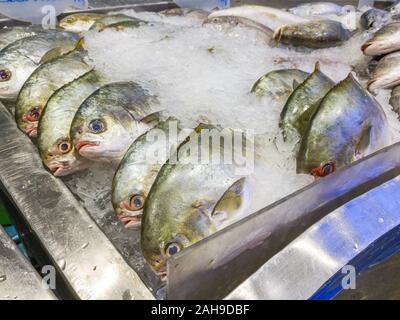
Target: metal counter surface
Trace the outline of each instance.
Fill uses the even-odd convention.
[[[50,261],[71,287],[72,294],[81,299],[153,299],[152,295],[135,272],[128,265],[86,211],[78,202],[61,180],[55,178],[43,168],[40,158],[35,147],[30,140],[19,131],[12,116],[3,105],[0,105],[0,179],[2,189],[17,209],[19,216],[13,218],[25,223],[42,248],[49,257]]]
[[[32,266],[22,254],[12,240],[8,236],[2,227],[0,225],[0,300],[52,300],[56,299],[53,293],[49,290],[42,287],[42,280]]]
[[[354,267],[357,274],[362,272],[361,268],[368,267],[368,260],[378,255],[383,248],[376,244],[379,239],[400,226],[400,176],[360,196],[344,205],[317,223],[267,262],[264,266],[229,295],[227,299],[309,299],[322,287],[327,280],[341,273],[342,268],[347,265]],[[341,282],[341,277],[339,276],[334,286],[330,285],[330,298],[342,291]],[[394,232],[395,241],[399,244],[400,238],[400,232]],[[347,290],[342,296],[350,296],[353,290]],[[372,253],[366,251],[375,247],[379,251]],[[381,290],[382,298],[387,293]],[[364,287],[371,282],[365,280]],[[353,260],[360,255],[358,261]],[[388,284],[388,280],[380,285]],[[319,294],[314,298],[322,298]],[[396,270],[400,270],[399,263]],[[386,238],[384,242],[390,242]]]

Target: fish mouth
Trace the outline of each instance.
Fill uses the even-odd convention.
[[[373,44],[371,43],[366,43],[362,45],[361,49],[365,55],[367,49]]]
[[[162,270],[160,271],[155,271],[155,274],[160,278],[162,282],[166,282],[168,277],[167,271],[166,270]]]
[[[38,133],[38,129],[36,128],[27,128],[25,131],[26,134],[32,139],[37,138]]]
[[[142,218],[141,219],[141,215],[137,215],[135,216],[121,216],[117,218],[124,224],[124,225],[126,229],[137,229],[140,227]]]
[[[98,146],[98,144],[93,142],[87,141],[78,141],[75,145],[76,150],[80,153],[82,151],[85,149],[96,147]]]
[[[49,165],[49,169],[55,177],[59,177],[64,176],[70,173],[72,169],[71,166],[57,163],[55,164],[53,164]]]

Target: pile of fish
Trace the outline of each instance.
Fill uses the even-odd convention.
[[[290,9],[287,11],[261,6],[242,6],[214,12],[209,15],[205,23],[222,23],[226,22],[240,24],[251,28],[255,28],[262,32],[271,35],[270,44],[272,40],[278,43],[289,45],[313,48],[320,48],[338,46],[351,37],[351,27],[345,24],[341,16],[344,11],[343,7],[329,3],[321,3],[315,4],[304,5],[304,8],[300,7]]]
[[[139,228],[142,220],[143,253],[156,272],[163,276],[166,258],[213,233],[225,222],[249,206],[249,188],[247,179],[236,174],[233,164],[198,163],[197,153],[186,151],[196,145],[211,157],[224,151],[223,146],[215,151],[202,140],[202,134],[206,129],[222,137],[224,130],[217,126],[199,124],[197,128],[182,128],[179,120],[171,117],[164,117],[158,108],[158,98],[133,81],[114,82],[91,66],[84,48],[83,31],[102,31],[107,28],[114,28],[118,31],[128,28],[136,28],[147,22],[132,17],[121,15],[74,14],[63,19],[59,25],[65,30],[27,30],[23,28],[10,29],[5,32],[18,35],[13,42],[3,48],[0,54],[0,99],[15,103],[15,119],[19,128],[35,142],[45,166],[57,177],[65,176],[87,168],[95,162],[110,162],[118,165],[113,184],[112,202],[119,219],[129,228]],[[152,161],[148,156],[152,151],[160,155]],[[190,198],[185,196],[190,189]],[[176,140],[170,139],[175,134]]]
[[[300,141],[297,153],[297,173],[310,173],[318,177],[324,177],[366,155],[383,148],[389,142],[388,125],[385,113],[380,105],[370,93],[365,90],[352,74],[337,84],[324,74],[318,62],[313,73],[309,74],[297,69],[285,70],[276,70],[267,74],[257,81],[251,91],[259,95],[270,95],[276,99],[282,99],[286,102],[281,114],[280,125],[284,139],[290,139],[294,141]]]
[[[117,215],[127,228],[141,228],[143,255],[157,274],[165,278],[168,258],[219,230],[228,221],[233,221],[242,215],[250,203],[251,183],[247,176],[238,174],[236,164],[221,162],[199,162],[199,154],[208,154],[211,158],[227,152],[227,144],[223,144],[216,149],[204,141],[203,132],[211,132],[226,142],[233,134],[233,130],[199,120],[195,128],[184,128],[179,119],[164,114],[159,108],[158,97],[133,81],[116,82],[91,66],[89,57],[84,49],[84,36],[86,32],[101,32],[109,28],[119,31],[129,28],[137,28],[150,22],[121,14],[108,15],[79,13],[61,19],[58,30],[18,27],[0,31],[0,100],[15,103],[15,117],[18,127],[36,143],[44,165],[57,177],[69,175],[89,167],[95,162],[115,163],[117,167],[112,187],[112,203]],[[285,104],[281,114],[280,126],[284,140],[297,141],[297,172],[323,177],[386,145],[388,132],[385,113],[371,94],[365,90],[352,74],[337,84],[323,73],[318,62],[312,74],[296,69],[275,70],[260,78],[251,90],[254,95],[268,96]],[[337,46],[350,38],[354,30],[345,23],[345,17],[353,10],[330,3],[314,3],[283,10],[260,6],[244,6],[209,13],[197,10],[172,9],[159,14],[164,15],[189,15],[210,24],[246,27],[257,30],[272,46],[272,38],[277,43],[316,49]],[[388,53],[397,50],[396,35],[380,44],[379,39],[396,30],[398,24],[390,24],[375,35],[376,40],[364,46],[364,53]],[[383,59],[376,72],[396,60],[396,52]],[[370,89],[381,87],[384,80],[376,79],[369,84]],[[156,159],[148,160],[157,153]],[[245,148],[245,139],[240,148]]]
[[[368,83],[368,88],[371,92],[375,92],[380,89],[392,89],[392,96],[390,102],[395,112],[400,116],[400,98],[399,94],[400,86],[400,22],[393,22],[383,27],[373,35],[374,36],[361,47],[365,55],[373,57],[370,64],[372,65],[372,72],[371,77]]]
[[[349,39],[358,29],[376,29],[393,21],[400,18],[400,4],[394,5],[387,10],[382,10],[374,8],[366,7],[360,10],[350,5],[344,6],[329,2],[314,2],[299,5],[295,7],[284,10],[280,10],[263,6],[247,5],[214,12],[209,15],[205,23],[225,23],[244,26],[255,29],[270,36],[268,42],[270,43],[282,44],[317,49],[338,46]]]

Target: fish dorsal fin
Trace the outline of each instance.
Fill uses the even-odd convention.
[[[321,65],[319,61],[317,61],[315,65],[314,72],[322,71],[321,70]]]
[[[81,37],[79,41],[77,42],[76,47],[75,49],[80,51],[84,51],[85,49],[84,50],[85,41],[84,37]]]
[[[49,51],[41,58],[40,63],[41,64],[47,63],[63,55],[63,52],[61,48],[55,48]]]

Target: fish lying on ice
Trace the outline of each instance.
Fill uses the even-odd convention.
[[[22,88],[18,96],[15,107],[15,118],[19,128],[32,138],[36,138],[38,122],[48,100],[54,92],[66,84],[78,78],[82,75],[93,69],[83,61],[83,56],[81,52],[74,52],[58,58],[50,62],[44,64],[35,70],[25,83]]]
[[[300,84],[304,82],[309,75],[309,73],[296,69],[283,69],[272,71],[263,76],[259,79],[257,81],[252,88],[251,92],[256,94],[260,96],[269,96],[276,100],[285,101]]]
[[[180,122],[174,118],[170,118],[161,122],[156,126],[138,138],[129,148],[119,166],[113,179],[112,192],[112,203],[115,211],[118,217],[124,224],[126,228],[136,228],[140,226],[144,205],[153,184],[161,168],[188,135],[187,130],[182,129]]]
[[[111,15],[105,16],[95,21],[95,22],[89,30],[102,31],[112,25],[114,26],[114,28],[119,25],[121,26],[123,23],[128,24],[131,26],[134,24],[138,26],[142,24],[145,24],[146,22],[140,19],[134,17],[128,16],[122,14],[118,14],[114,15]]]
[[[356,24],[357,15],[355,7],[349,5],[345,6],[341,6],[334,3],[326,2],[318,2],[314,3],[306,3],[299,6],[288,10],[292,13],[302,17],[307,18],[314,21],[323,20],[329,20],[339,22],[347,29],[351,31],[355,31],[358,27],[357,22]]]
[[[274,38],[277,42],[295,46],[301,46],[318,49],[319,48],[326,48],[340,45],[351,37],[351,32],[347,29],[339,22],[328,20],[320,20],[304,23],[286,25],[279,28],[275,31]]]
[[[66,53],[71,52],[79,46],[81,42],[81,37],[73,33],[48,30],[33,36],[21,39],[14,42],[5,48],[0,53],[0,99],[6,100],[15,101],[23,85],[33,72],[42,64],[60,56]]]
[[[88,97],[102,86],[106,84],[107,80],[100,74],[94,70],[92,70],[56,91],[48,101],[40,119],[38,127],[38,136],[37,145],[43,162],[56,177],[65,176],[85,168],[89,165],[89,161],[80,156],[74,147],[70,134],[70,130],[73,119],[79,107]]]
[[[368,83],[368,89],[370,92],[374,92],[379,89],[387,89],[397,87],[400,83],[400,52],[396,52],[388,55],[382,58],[378,63],[373,73],[371,78]]]
[[[176,16],[181,16],[203,20],[204,20],[209,16],[210,12],[203,10],[198,9],[180,8],[172,8],[174,9],[169,9],[161,11],[159,14],[160,14],[167,17]]]
[[[334,87],[325,97],[311,120],[310,124],[302,140],[297,159],[297,172],[311,174],[322,177],[334,172],[337,168],[341,168],[350,164],[354,161],[385,147],[389,141],[388,123],[384,111],[377,101],[356,81],[351,73],[347,78]]]
[[[196,129],[196,134],[192,135],[190,141],[180,146],[177,152],[177,161],[166,163],[161,169],[154,183],[146,202],[142,219],[141,244],[143,255],[155,272],[160,276],[166,278],[166,262],[168,258],[195,243],[215,233],[224,219],[230,218],[248,207],[250,196],[250,184],[248,179],[237,175],[233,165],[225,164],[221,161],[217,162],[200,162],[197,152],[188,152],[188,148],[194,148],[191,150],[200,150],[200,155],[206,153],[212,157],[224,151],[224,144],[210,150],[210,144],[201,138],[203,130],[214,130],[222,132],[213,126],[204,127]]]
[[[365,43],[361,48],[365,55],[372,56],[377,56],[386,54],[400,50],[400,22],[395,22],[387,25],[382,28],[374,34],[373,38]]]
[[[147,22],[139,20],[129,20],[127,21],[122,21],[107,25],[108,26],[103,26],[105,27],[98,31],[101,32],[108,29],[113,29],[117,31],[123,31],[129,29],[134,29],[147,24]]]
[[[208,20],[220,17],[224,17],[231,16],[240,17],[252,20],[274,31],[278,28],[284,25],[297,23],[301,23],[308,22],[309,20],[295,15],[285,11],[265,6],[245,5],[246,6],[235,7],[223,10],[213,12],[208,16]]]
[[[60,20],[59,25],[59,27],[67,31],[74,32],[82,32],[90,30],[90,29],[97,20],[105,16],[103,14],[89,13],[76,13],[67,16]]]
[[[287,10],[291,13],[303,17],[321,16],[328,15],[344,15],[348,13],[352,10],[355,10],[355,8],[351,6],[341,6],[337,4],[330,2],[314,2],[310,3],[306,3],[302,4]]]
[[[285,138],[295,139],[303,136],[309,124],[311,118],[323,98],[335,85],[333,81],[323,73],[320,70],[320,64],[317,62],[314,72],[303,82],[293,92],[288,99],[281,113],[280,127]]]
[[[203,26],[211,25],[216,26],[220,26],[224,28],[230,28],[239,27],[246,28],[257,31],[257,38],[262,41],[268,44],[270,43],[273,37],[273,31],[267,27],[259,23],[249,19],[241,17],[231,16],[221,16],[223,17],[209,18],[203,22]]]
[[[153,109],[158,100],[135,82],[118,82],[105,85],[99,89],[83,102],[76,114],[71,125],[71,135],[75,147],[81,156],[94,161],[119,162],[125,154],[130,145],[142,134],[152,128],[157,120],[157,114]]]

